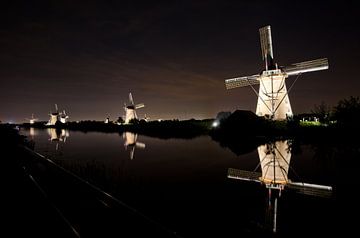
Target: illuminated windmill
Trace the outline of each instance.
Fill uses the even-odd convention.
[[[110,115],[108,115],[105,120],[104,123],[106,124],[110,123]]]
[[[60,116],[60,122],[62,123],[66,123],[68,118],[70,117],[66,114],[65,110],[63,110],[63,112],[59,114]]]
[[[136,119],[138,118],[136,112],[136,110],[142,108],[146,106],[142,103],[135,105],[134,102],[133,98],[131,93],[129,93],[129,104],[127,107],[126,103],[124,107],[125,111],[125,124],[128,124],[131,120]]]
[[[260,162],[253,171],[248,171],[229,168],[227,178],[260,183],[265,185],[268,190],[268,204],[267,211],[273,232],[276,232],[277,206],[278,199],[281,195],[281,191],[285,189],[292,190],[298,193],[320,197],[330,197],[332,193],[332,187],[328,186],[291,181],[288,177],[288,173],[290,166],[291,152],[289,148],[288,141],[276,141],[278,142],[269,143],[258,147],[258,151]],[[261,167],[261,173],[256,171]]]
[[[32,114],[30,119],[26,118],[26,120],[28,120],[30,125],[33,125],[38,119],[39,118],[34,118],[34,114]]]
[[[265,63],[265,69],[259,74],[248,76],[229,79],[225,80],[226,89],[230,89],[247,86],[250,86],[251,88],[258,97],[256,112],[257,116],[262,116],[270,118],[274,120],[284,120],[293,115],[288,95],[297,79],[297,77],[288,90],[284,80],[290,76],[296,75],[298,76],[304,73],[329,69],[328,68],[328,62],[327,58],[318,59],[299,63],[296,63],[286,67],[282,67],[278,68],[278,65],[274,62],[273,55],[271,32],[270,26],[266,26],[260,29],[259,28],[262,54],[262,58]],[[253,85],[261,84],[260,85],[258,93],[253,86]]]
[[[123,135],[123,137],[125,141],[124,145],[126,149],[130,148],[130,159],[132,160],[134,157],[135,148],[145,149],[145,143],[139,142],[137,140],[138,135],[131,132],[125,132]]]
[[[54,126],[59,119],[59,113],[57,104],[55,104],[55,112],[53,113],[50,112],[49,115],[50,116],[49,121],[45,124],[48,126]]]

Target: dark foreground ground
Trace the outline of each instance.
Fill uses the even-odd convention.
[[[125,204],[59,167],[48,160],[36,154],[23,146],[23,140],[10,128],[1,127],[0,136],[1,162],[0,170],[1,178],[1,218],[0,237],[115,237],[176,237],[176,235],[159,224],[149,219]]]

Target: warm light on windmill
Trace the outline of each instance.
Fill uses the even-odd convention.
[[[318,59],[294,64],[286,67],[282,67],[278,68],[278,65],[274,62],[273,53],[271,31],[270,26],[266,26],[259,29],[260,35],[262,58],[265,63],[265,69],[259,74],[248,76],[229,79],[225,80],[226,89],[230,89],[247,86],[250,86],[258,98],[256,112],[257,116],[262,116],[270,118],[274,120],[284,120],[293,116],[293,113],[288,95],[297,79],[297,77],[288,90],[285,83],[285,79],[292,75],[296,75],[298,76],[304,73],[328,69],[328,62],[327,58]],[[257,92],[253,86],[256,85],[259,84],[259,89]]]

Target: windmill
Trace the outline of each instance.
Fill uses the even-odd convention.
[[[27,117],[26,120],[28,120],[30,125],[33,125],[38,119],[39,118],[35,118],[34,115],[33,113],[31,116],[32,117],[28,119]]]
[[[125,111],[125,124],[129,124],[130,121],[138,118],[136,112],[136,110],[142,108],[146,106],[142,103],[135,105],[134,102],[133,98],[131,93],[129,93],[129,103],[128,107],[125,103],[124,107]]]
[[[50,112],[49,115],[50,116],[49,121],[45,124],[48,126],[54,126],[59,119],[59,113],[57,104],[55,104],[55,112],[53,113]]]
[[[134,157],[135,148],[138,147],[136,148],[144,149],[145,147],[145,143],[139,142],[137,140],[138,135],[134,133],[130,132],[125,132],[123,135],[123,137],[125,141],[124,145],[126,149],[130,148],[130,159],[132,160]]]
[[[106,124],[110,123],[110,115],[108,114],[104,122]]]
[[[63,112],[59,114],[60,116],[60,122],[65,124],[67,121],[67,120],[69,117],[66,113],[64,109]]]
[[[247,86],[250,86],[258,98],[257,102],[256,113],[259,116],[263,116],[275,120],[283,120],[293,116],[293,114],[288,95],[299,76],[303,73],[318,71],[328,69],[328,59],[324,58],[297,63],[291,65],[286,67],[280,67],[274,62],[273,55],[271,32],[270,26],[266,26],[259,29],[262,54],[262,58],[265,63],[265,69],[259,74],[248,76],[233,78],[225,80],[226,89],[230,89]],[[287,91],[285,80],[290,76],[295,76],[296,74],[297,77]],[[260,85],[258,93],[255,89],[253,85],[259,85]]]
[[[229,168],[227,177],[233,179],[248,181],[264,184],[268,191],[268,201],[267,214],[271,223],[271,229],[276,233],[276,225],[278,200],[281,196],[281,191],[285,189],[294,191],[301,194],[326,198],[331,196],[332,192],[332,187],[328,186],[292,181],[288,178],[288,173],[290,166],[291,153],[288,141],[278,141],[276,142],[268,143],[264,145],[260,145],[257,150],[259,155],[260,162],[253,171],[248,171]],[[261,173],[256,171],[261,167]]]

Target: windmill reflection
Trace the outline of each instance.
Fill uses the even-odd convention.
[[[261,183],[265,185],[268,190],[266,216],[267,224],[275,234],[277,230],[277,216],[278,200],[281,196],[281,193],[285,188],[303,194],[322,197],[330,197],[332,192],[332,187],[328,186],[291,181],[288,177],[288,173],[290,166],[291,153],[290,146],[290,141],[286,140],[287,141],[278,141],[265,144],[258,147],[258,151],[260,162],[253,171],[247,171],[229,168],[228,171],[228,178]],[[256,171],[261,167],[261,173]]]
[[[29,135],[31,139],[32,141],[36,135],[37,136],[38,133],[37,132],[35,129],[36,128],[30,127],[29,130]]]
[[[56,150],[60,149],[59,148],[59,142],[61,142],[65,143],[67,138],[67,137],[71,136],[69,135],[69,131],[64,129],[48,128],[47,131],[50,138],[48,139],[52,142],[56,142]]]
[[[145,143],[139,142],[137,141],[138,135],[134,133],[130,132],[125,132],[124,131],[123,136],[125,142],[124,145],[126,150],[129,149],[130,151],[130,159],[132,160],[134,157],[135,148],[145,149]]]

